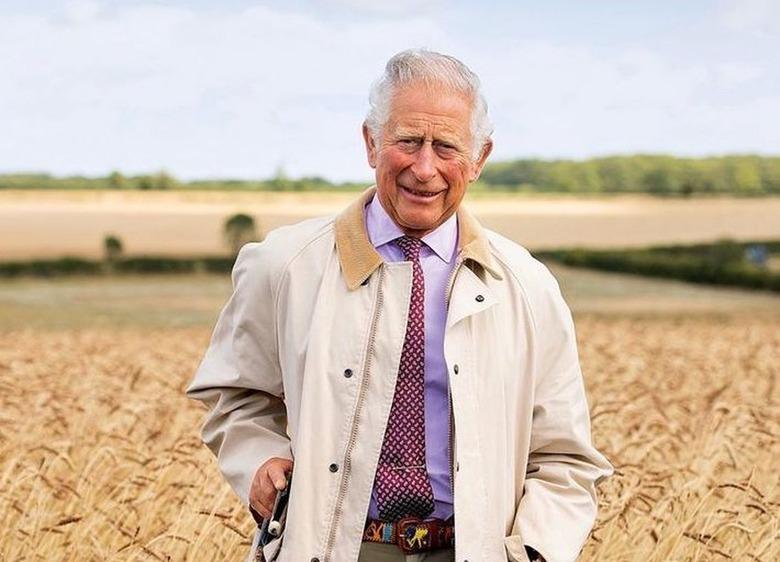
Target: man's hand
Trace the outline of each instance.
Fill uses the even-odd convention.
[[[249,500],[250,506],[261,515],[264,519],[268,518],[271,514],[277,492],[285,488],[287,484],[287,479],[286,475],[292,471],[293,461],[288,459],[273,457],[258,468],[253,478],[249,494]]]

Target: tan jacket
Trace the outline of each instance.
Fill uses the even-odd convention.
[[[208,350],[186,392],[210,407],[201,436],[216,456],[222,473],[245,505],[255,470],[270,457],[287,457],[295,461],[286,528],[281,538],[265,547],[266,556],[285,562],[355,562],[357,558],[404,338],[412,275],[410,262],[385,263],[367,238],[362,208],[373,192],[372,186],[337,217],[316,218],[274,230],[262,243],[249,243],[241,249],[232,273],[234,292],[220,314]],[[571,314],[550,271],[523,247],[483,227],[462,207],[458,210],[459,252],[450,287],[444,354],[449,373],[453,415],[454,501],[457,562],[527,561],[523,544],[532,545],[550,562],[574,561],[590,532],[596,515],[596,484],[613,472],[612,466],[591,444],[589,416]]]

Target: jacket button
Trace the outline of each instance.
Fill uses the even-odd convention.
[[[453,368],[454,373],[457,374],[459,373],[459,367],[456,363]]]
[[[353,372],[351,369],[347,368],[344,372],[344,377],[348,378],[352,377],[353,373]]]
[[[475,300],[478,302],[483,302],[485,300],[483,295],[480,294],[475,297]]]
[[[312,558],[310,562],[319,562],[319,558],[315,557],[313,558]]]
[[[338,471],[338,465],[335,463],[333,463],[329,465],[329,468],[330,472],[334,473]]]
[[[456,472],[459,472],[459,462],[456,462],[456,466],[455,468]]]

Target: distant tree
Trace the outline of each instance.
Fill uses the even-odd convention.
[[[141,190],[150,190],[154,188],[154,184],[152,178],[149,176],[141,176],[138,180],[138,188]]]
[[[239,213],[231,216],[225,221],[223,230],[225,241],[233,255],[237,255],[240,248],[246,243],[258,239],[255,221],[250,215]]]
[[[671,184],[668,172],[666,170],[659,168],[655,168],[643,175],[642,184],[643,190],[650,193],[659,194],[669,193],[671,190]]]
[[[765,191],[772,194],[776,194],[780,193],[780,158],[775,158],[761,157],[759,167]]]
[[[168,190],[176,187],[179,182],[171,175],[163,170],[161,170],[153,175],[145,175],[137,177],[137,187],[141,190]]]
[[[123,245],[121,240],[117,235],[109,234],[104,237],[104,256],[106,261],[113,262],[119,258],[123,251]]]
[[[125,178],[119,171],[114,171],[107,177],[110,189],[120,189],[124,188],[126,183]]]
[[[761,192],[762,186],[759,163],[756,159],[748,157],[735,157],[729,161],[728,172],[730,172],[731,188],[735,193],[746,194],[756,194]]]
[[[165,171],[161,170],[154,176],[154,180],[153,184],[156,189],[167,190],[175,187],[178,183],[176,179]]]

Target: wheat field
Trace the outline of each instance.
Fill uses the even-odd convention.
[[[199,441],[199,427],[204,411],[182,393],[209,340],[209,327],[71,329],[63,330],[16,329],[3,332],[0,348],[0,560],[93,561],[124,560],[243,561],[252,537],[254,522],[221,478],[212,455]],[[616,467],[616,474],[600,486],[600,510],[597,524],[580,558],[585,561],[759,560],[768,562],[780,559],[778,471],[780,423],[780,335],[776,316],[721,314],[639,316],[575,314],[580,356],[591,408],[594,441]]]

